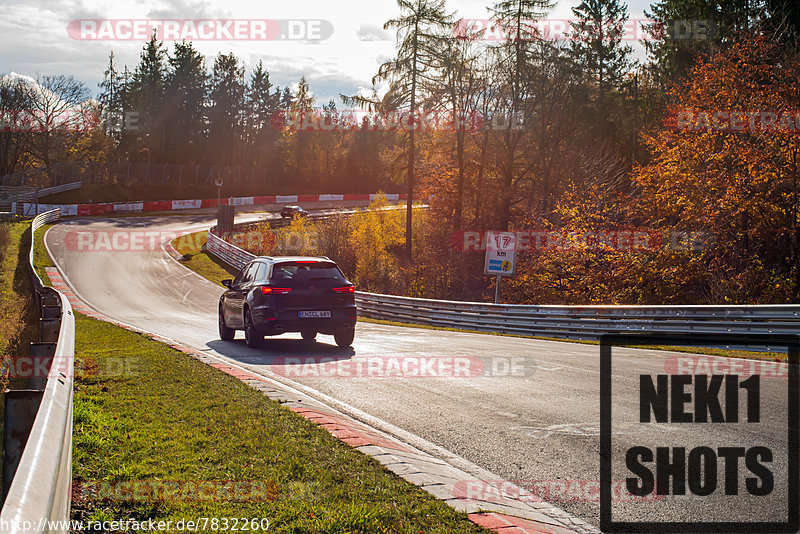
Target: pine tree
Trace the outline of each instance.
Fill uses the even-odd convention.
[[[211,80],[209,120],[210,131],[209,136],[210,145],[217,153],[212,155],[218,164],[229,165],[234,165],[237,160],[243,144],[243,119],[245,112],[245,97],[246,87],[244,81],[244,67],[240,65],[237,57],[232,53],[225,55],[220,53],[215,60]]]
[[[140,56],[140,62],[134,72],[128,87],[128,97],[133,111],[137,112],[139,129],[136,135],[139,143],[147,152],[147,162],[160,161],[164,150],[164,123],[162,113],[164,106],[166,67],[165,62],[166,53],[161,42],[157,41],[157,35],[155,30],[150,40],[145,46]]]
[[[124,116],[122,95],[124,83],[116,69],[114,62],[115,56],[113,50],[109,56],[109,62],[108,67],[104,72],[104,80],[97,85],[102,89],[98,97],[101,108],[101,120],[105,132],[118,143],[124,126]]]
[[[444,31],[452,30],[452,15],[445,14],[445,0],[397,0],[401,13],[400,17],[387,21],[384,25],[384,29],[397,29],[397,40],[399,47],[396,59],[385,63],[381,66],[375,80],[388,80],[391,85],[390,91],[396,102],[408,105],[411,116],[416,121],[417,106],[420,99],[420,86],[428,79],[436,60],[435,49],[439,38]],[[414,199],[415,175],[415,130],[413,123],[408,133],[407,166],[407,199],[405,253],[408,260],[412,261],[412,207]]]
[[[268,72],[260,60],[251,74],[247,92],[248,106],[248,136],[250,151],[250,158],[254,165],[258,166],[271,167],[274,159],[275,143],[277,136],[277,132],[272,126],[272,120],[279,109],[280,101],[280,93],[278,89],[271,93],[272,86]]]
[[[598,108],[602,113],[605,109],[606,94],[621,81],[630,66],[629,57],[633,49],[628,45],[621,45],[625,24],[628,19],[627,8],[617,0],[583,0],[580,5],[571,9],[578,21],[571,23],[575,35],[571,43],[571,54],[578,67],[583,69],[585,74],[597,88]]]
[[[205,126],[205,107],[208,76],[206,72],[204,57],[189,43],[183,42],[174,44],[173,56],[169,58],[169,71],[166,77],[166,102],[165,111],[168,115],[167,122],[169,153],[173,155],[174,161],[180,163],[189,163],[197,160],[204,150]]]

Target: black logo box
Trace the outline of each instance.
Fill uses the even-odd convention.
[[[798,367],[798,356],[800,345],[800,336],[744,334],[715,335],[711,334],[605,334],[600,337],[600,357],[601,361],[600,382],[600,522],[602,532],[690,533],[695,532],[739,533],[751,532],[780,533],[794,533],[800,530],[800,494],[797,490],[800,485],[800,374]],[[612,398],[611,394],[612,346],[622,347],[628,345],[710,347],[724,348],[732,346],[741,347],[785,347],[788,355],[788,476],[787,493],[789,518],[784,522],[673,522],[618,522],[612,521],[611,497],[612,491],[611,455],[612,451]]]

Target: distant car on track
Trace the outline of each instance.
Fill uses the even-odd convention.
[[[313,341],[318,333],[333,335],[338,346],[346,347],[352,344],[357,316],[354,294],[354,285],[348,280],[333,261],[325,257],[263,257],[252,259],[234,279],[221,281],[227,289],[220,298],[218,310],[219,335],[222,340],[234,340],[235,330],[243,330],[248,347],[259,347],[266,336],[278,335],[286,332],[300,332],[304,340]]]
[[[281,217],[285,218],[302,217],[306,217],[310,214],[300,206],[284,206],[280,212]]]

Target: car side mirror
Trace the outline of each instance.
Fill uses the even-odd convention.
[[[231,279],[226,279],[221,281],[221,284],[227,288],[229,288],[230,290],[233,280]]]

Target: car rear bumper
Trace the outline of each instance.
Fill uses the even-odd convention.
[[[330,334],[343,329],[354,328],[357,320],[357,311],[355,306],[351,307],[339,308],[325,310],[331,312],[331,318],[299,318],[299,310],[282,310],[278,312],[268,307],[255,307],[252,312],[253,322],[256,329],[265,335],[278,335],[285,332],[300,332],[310,330],[325,334]]]

